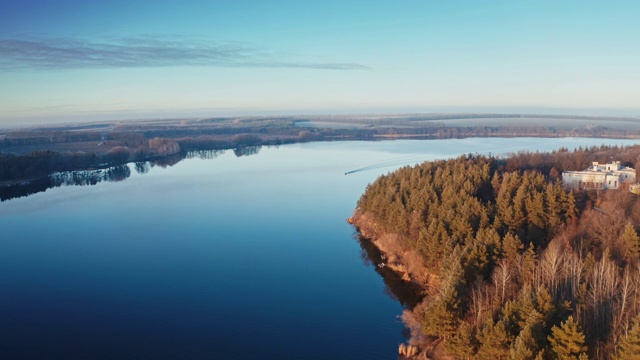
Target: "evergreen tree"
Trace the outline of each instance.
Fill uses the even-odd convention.
[[[469,359],[474,359],[475,351],[475,338],[474,329],[467,321],[462,321],[459,326],[456,335],[447,341],[444,346],[448,353],[456,359],[465,360]]]
[[[571,192],[569,192],[566,198],[566,205],[565,216],[568,218],[574,218],[577,216],[578,212],[576,204],[575,195]]]
[[[634,318],[632,327],[630,331],[624,336],[620,340],[618,344],[618,349],[617,354],[611,357],[615,360],[621,360],[640,359],[640,314]]]
[[[535,310],[532,310],[526,320],[525,320],[523,329],[518,336],[514,345],[512,356],[523,358],[528,358],[530,352],[533,358],[546,344],[546,339],[543,316]]]
[[[531,329],[527,327],[528,328],[523,329],[516,339],[513,346],[509,352],[509,360],[534,360],[535,358],[534,347],[535,349],[535,341],[531,333]]]
[[[530,243],[529,246],[522,256],[521,273],[521,279],[523,283],[528,284],[532,284],[537,262],[537,257],[535,252],[533,243]]]
[[[627,261],[637,260],[640,255],[640,237],[637,233],[634,227],[631,223],[627,223],[621,236],[621,241],[625,244],[626,248],[626,253],[625,257]]]
[[[478,335],[478,339],[481,344],[476,357],[477,359],[490,360],[494,360],[507,359],[509,355],[509,351],[511,340],[502,321],[499,321],[493,325],[493,321],[489,318],[481,332]]]
[[[525,207],[528,196],[527,192],[530,190],[528,184],[524,181],[517,190],[515,195],[512,200],[512,204],[511,216],[509,225],[512,232],[517,233],[522,231],[527,223],[526,207]],[[526,180],[526,176],[525,178],[522,180]]]
[[[562,323],[560,327],[554,326],[551,328],[552,333],[548,338],[551,346],[551,350],[556,354],[559,360],[578,360],[587,359],[586,353],[587,347],[585,344],[585,336],[582,331],[579,324],[574,320],[573,316],[570,316],[566,321]]]
[[[515,337],[519,334],[521,330],[521,326],[524,322],[522,318],[523,314],[519,305],[516,301],[509,300],[503,305],[501,313],[501,319],[504,324],[505,328],[507,332],[510,336]]]
[[[556,184],[548,184],[545,191],[546,209],[546,221],[548,233],[550,236],[558,225],[559,226],[562,222],[562,203],[561,194],[567,194],[562,190],[558,190]]]
[[[546,220],[544,204],[544,193],[540,192],[534,192],[526,201],[527,216],[528,220],[527,239],[530,242],[541,243],[545,233],[545,220]]]
[[[451,309],[452,306],[444,300],[437,300],[430,306],[428,308],[425,315],[425,319],[423,327],[424,333],[431,336],[437,336],[447,339],[455,333],[457,324],[457,318],[455,314]]]
[[[447,340],[456,334],[458,326],[461,320],[460,317],[461,312],[460,307],[460,295],[457,290],[464,287],[464,271],[460,262],[459,247],[456,247],[446,263],[443,267],[447,276],[440,288],[440,292],[434,297],[430,306],[425,309],[425,313],[423,325],[425,335],[436,336]]]
[[[549,292],[546,287],[543,285],[538,288],[536,296],[535,306],[538,313],[542,316],[543,322],[546,325],[552,323],[551,321],[555,314],[556,310],[553,300]]]
[[[513,235],[509,233],[504,236],[502,243],[502,250],[504,257],[510,264],[514,264],[518,262],[520,252],[524,249],[524,246],[517,235]]]

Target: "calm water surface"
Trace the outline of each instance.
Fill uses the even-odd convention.
[[[379,175],[405,164],[478,152],[500,154],[522,150],[542,150],[589,145],[635,143],[631,141],[592,139],[524,139],[476,139],[415,141],[310,143],[262,149],[257,155],[237,157],[230,150],[214,159],[187,159],[171,167],[155,167],[145,174],[138,174],[131,164],[131,176],[122,182],[103,182],[93,186],[68,186],[0,203],[0,358],[112,359],[337,359],[395,359],[398,343],[403,341],[403,326],[397,317],[403,308],[386,289],[382,278],[361,259],[361,249],[346,221],[367,184]],[[362,169],[346,176],[345,172]]]

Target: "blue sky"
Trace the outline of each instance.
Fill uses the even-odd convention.
[[[91,120],[242,115],[471,111],[566,113],[640,116],[640,25],[640,1],[474,1],[346,1],[138,1],[0,0],[0,125]]]

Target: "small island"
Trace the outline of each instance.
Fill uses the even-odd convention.
[[[358,229],[362,242],[380,252],[374,263],[402,279],[392,292],[411,289],[419,300],[406,303],[402,319],[412,335],[407,343],[400,344],[399,353],[402,358],[456,359],[631,359],[640,357],[640,238],[637,231],[640,220],[640,199],[628,189],[635,182],[640,156],[640,146],[618,147],[603,146],[571,151],[564,149],[548,153],[519,153],[503,158],[469,154],[453,159],[428,162],[381,176],[367,187],[349,221]]]

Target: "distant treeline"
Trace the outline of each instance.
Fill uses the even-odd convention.
[[[41,177],[57,171],[63,171],[87,168],[98,166],[107,159],[92,153],[61,153],[46,150],[44,151],[34,151],[24,156],[20,156],[8,154],[0,154],[0,181],[11,181]]]
[[[570,136],[624,138],[640,137],[640,131],[613,129],[596,126],[560,130],[551,127],[535,126],[446,126],[441,123],[421,120],[430,119],[501,117],[511,117],[515,115],[476,114],[441,115],[392,118],[377,120],[368,120],[371,124],[357,128],[325,128],[299,127],[295,125],[305,119],[285,118],[206,119],[187,124],[176,122],[159,122],[148,124],[129,123],[86,125],[58,130],[51,128],[11,131],[0,137],[0,182],[37,178],[58,171],[67,171],[110,166],[174,155],[196,150],[213,150],[234,149],[238,153],[248,153],[250,149],[259,146],[316,141],[396,139],[406,138],[429,139],[439,139],[473,137],[513,137],[524,136],[553,137]]]
[[[587,168],[591,161],[621,160],[626,165],[638,165],[640,146],[622,147],[600,146],[570,152],[565,149],[548,153],[521,152],[506,158],[470,155],[403,168],[379,178],[368,186],[358,203],[354,221],[363,233],[372,237],[385,254],[385,266],[406,272],[405,279],[422,287],[425,297],[421,303],[405,312],[403,319],[412,332],[411,346],[417,346],[432,359],[445,352],[457,359],[640,359],[640,238],[636,229],[640,223],[640,200],[628,191],[566,192],[560,180],[561,171]]]
[[[572,129],[558,129],[550,127],[540,126],[508,126],[504,125],[500,126],[447,126],[440,124],[429,124],[418,127],[396,127],[369,129],[371,133],[367,136],[374,137],[392,137],[395,135],[413,136],[418,137],[440,139],[458,138],[479,137],[546,137],[550,138],[557,137],[591,137],[622,138],[632,138],[640,136],[640,131],[608,128],[597,126],[587,128],[583,127]]]
[[[6,133],[4,139],[0,138],[0,152],[3,148],[27,145],[40,145],[61,143],[107,141],[114,142],[121,146],[133,147],[144,146],[149,139],[160,138],[188,141],[193,141],[199,138],[224,143],[226,147],[232,144],[234,136],[253,135],[267,142],[278,141],[289,142],[293,141],[349,139],[354,140],[403,135],[428,138],[450,138],[494,136],[499,137],[522,136],[554,137],[565,136],[578,136],[624,138],[640,136],[640,131],[619,129],[600,126],[586,126],[569,129],[554,127],[529,125],[471,126],[448,126],[436,120],[528,117],[526,115],[472,114],[444,115],[423,115],[382,118],[345,118],[345,121],[368,126],[349,128],[326,128],[300,127],[296,125],[310,120],[288,118],[235,120],[229,119],[218,119],[202,120],[192,124],[184,125],[179,123],[151,124],[121,123],[111,127],[102,124],[94,126],[84,126],[76,130],[46,128],[10,131]],[[552,119],[590,120],[590,117],[562,116],[547,116],[539,115],[535,118]],[[317,120],[340,125],[340,121],[333,121],[329,118]],[[632,121],[632,119],[605,118],[600,120]]]

